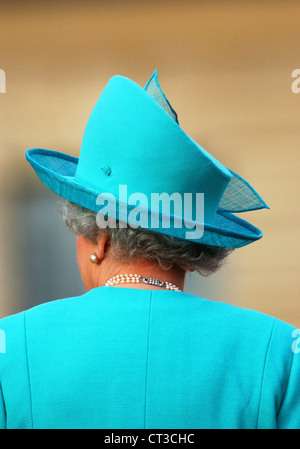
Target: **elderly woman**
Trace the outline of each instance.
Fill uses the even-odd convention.
[[[66,224],[77,236],[78,265],[87,292],[79,297],[53,301],[0,320],[0,328],[5,338],[5,350],[0,356],[0,428],[206,429],[300,428],[300,351],[296,343],[297,330],[288,324],[267,315],[183,293],[186,272],[196,271],[203,275],[214,273],[232,250],[249,244],[261,238],[261,231],[232,213],[268,207],[247,181],[221,164],[187,135],[179,125],[177,116],[161,89],[155,71],[144,89],[125,77],[113,77],[106,86],[92,112],[85,131],[79,159],[58,152],[40,149],[28,150],[26,156],[43,183],[61,197],[60,208]]]

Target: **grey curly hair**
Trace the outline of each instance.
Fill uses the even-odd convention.
[[[117,221],[117,227],[106,227],[105,231],[109,237],[111,243],[114,256],[120,260],[128,262],[136,258],[141,257],[158,262],[163,269],[168,270],[176,265],[186,271],[196,271],[203,276],[207,276],[215,272],[220,268],[232,249],[205,245],[189,241],[185,241],[177,238],[141,228],[133,228],[129,226],[125,228],[119,227]],[[74,234],[83,236],[92,242],[95,242],[98,235],[101,231],[96,221],[97,215],[96,213],[64,199],[58,201],[58,209],[68,229]]]

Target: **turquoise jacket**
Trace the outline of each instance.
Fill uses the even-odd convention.
[[[178,292],[110,287],[98,287],[81,296],[46,303],[0,320],[1,337],[0,368],[0,428],[37,428],[170,429],[211,429],[300,428],[300,355],[294,328],[278,319],[256,312]]]

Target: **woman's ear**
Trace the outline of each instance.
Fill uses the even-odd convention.
[[[110,247],[110,239],[105,230],[101,230],[96,239],[96,249],[94,250],[97,256],[100,261],[106,256],[109,251]]]

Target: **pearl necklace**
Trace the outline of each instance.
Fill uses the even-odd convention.
[[[149,277],[144,277],[140,275],[134,274],[121,274],[113,277],[106,281],[105,286],[114,286],[119,284],[136,283],[143,283],[156,286],[158,287],[165,288],[168,290],[177,291],[181,291],[176,285],[168,282],[161,281],[161,280]]]

